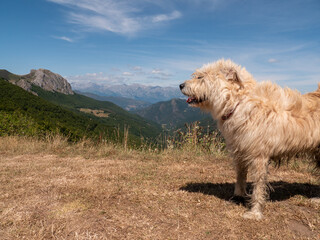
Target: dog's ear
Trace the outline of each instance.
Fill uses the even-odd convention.
[[[240,89],[244,87],[243,86],[241,78],[240,79],[239,75],[236,70],[232,69],[228,71],[226,75],[226,78],[227,80],[237,84],[237,86],[238,84]]]

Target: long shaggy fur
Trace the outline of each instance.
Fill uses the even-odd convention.
[[[237,174],[237,180],[235,188],[235,196],[245,196],[247,170],[252,170],[254,180],[252,198],[252,209],[243,216],[247,218],[262,219],[262,209],[266,196],[267,170],[269,161],[274,160],[278,161],[283,158],[295,156],[299,153],[311,153],[318,167],[320,167],[320,83],[317,90],[303,95],[297,91],[288,88],[284,89],[271,82],[256,82],[252,76],[245,69],[229,60],[221,60],[205,65],[201,68],[196,70],[191,79],[180,85],[181,91],[190,98],[189,103],[211,113],[214,119],[218,120],[218,126],[224,137],[235,163]]]

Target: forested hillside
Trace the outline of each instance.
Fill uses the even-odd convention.
[[[51,103],[44,99],[36,96],[0,78],[0,135],[16,135],[43,136],[49,133],[60,133],[66,136],[71,140],[75,141],[85,136],[96,138],[102,138],[114,141],[122,137],[125,121],[124,117],[117,119],[113,116],[112,107],[110,111],[110,118],[103,119],[93,115],[79,112],[75,110],[77,106],[75,105],[73,111],[70,104],[69,110],[61,106]],[[126,123],[129,128],[130,141],[134,142],[138,142],[141,134],[148,132],[148,126],[143,127],[140,123],[141,129],[140,133],[137,124],[133,121]],[[155,135],[159,133],[159,128],[155,128],[156,131],[149,130]],[[62,94],[58,97],[67,96],[70,96]],[[75,96],[84,100],[80,95]],[[44,95],[47,92],[42,90]],[[115,105],[113,109],[118,109]],[[131,128],[131,122],[133,126]]]
[[[59,105],[75,112],[83,111],[84,109],[94,111],[102,111],[106,117],[101,117],[98,119],[100,122],[109,126],[120,127],[122,130],[125,126],[129,128],[129,132],[134,135],[138,137],[142,136],[148,138],[155,138],[161,133],[161,129],[160,125],[154,122],[145,119],[135,114],[131,113],[112,103],[107,101],[100,101],[78,94],[68,95],[56,92],[52,92],[46,91],[41,88],[37,86],[33,86],[32,91],[37,93],[39,97],[40,97],[55,104]]]
[[[163,125],[164,128],[171,130],[184,127],[185,123],[191,123],[199,120],[199,126],[205,127],[209,126],[213,129],[216,129],[216,123],[208,113],[204,113],[198,108],[190,107],[184,99],[171,99],[173,100],[156,103],[145,108],[133,111],[144,118],[148,119],[157,123]]]

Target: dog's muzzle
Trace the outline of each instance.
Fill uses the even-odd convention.
[[[196,104],[198,104],[204,101],[206,99],[204,98],[200,98],[192,97],[188,96],[188,94],[186,94],[183,90],[185,87],[185,83],[183,83],[179,85],[180,89],[184,95],[185,95],[189,97],[188,98],[186,102],[191,105]]]

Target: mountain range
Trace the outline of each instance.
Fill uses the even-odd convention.
[[[149,86],[138,84],[133,84],[129,85],[125,84],[119,85],[111,85],[109,86],[92,83],[87,83],[89,84],[82,85],[75,83],[71,83],[74,89],[81,92],[88,92],[100,96],[117,97],[121,97],[140,101],[150,103],[154,103],[162,101],[166,101],[175,98],[179,98],[183,97],[182,93],[180,92],[179,87],[167,87],[153,86]]]
[[[151,103],[139,100],[118,96],[103,96],[88,92],[75,91],[76,93],[95,99],[101,101],[108,101],[113,103],[119,106],[128,111],[133,111],[144,108],[150,105],[151,105]]]
[[[179,128],[183,128],[185,123],[189,123],[199,121],[201,125],[207,127],[208,125],[216,129],[216,123],[212,119],[212,118],[209,114],[202,112],[199,108],[191,107],[186,103],[186,100],[180,99],[172,99],[168,101],[159,102],[151,105],[145,108],[132,111],[135,113],[146,119],[148,119],[162,125],[163,129],[172,130]]]

